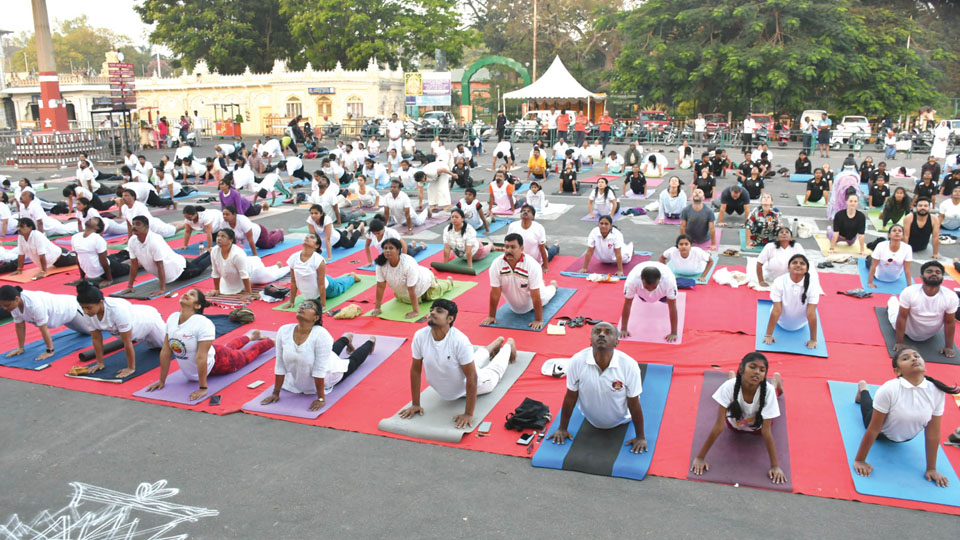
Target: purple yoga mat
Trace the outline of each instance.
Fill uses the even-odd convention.
[[[654,302],[650,303],[634,298],[631,308],[631,313],[628,328],[630,337],[621,337],[621,341],[628,341],[678,345],[682,342],[685,315],[686,293],[681,292],[677,296],[676,301],[678,316],[677,327],[677,340],[668,344],[664,338],[670,333],[669,307],[666,302]],[[617,327],[621,327],[621,320],[618,319]]]
[[[631,189],[627,189],[621,197],[620,196],[621,200],[628,199],[638,200],[647,199],[649,194],[650,194],[650,190],[642,194],[635,194]],[[647,186],[648,188],[651,186]]]
[[[72,235],[68,235],[56,239],[54,242],[56,245],[70,249],[72,248]],[[106,242],[108,241],[126,237],[126,234],[103,234],[102,236]]]
[[[599,261],[596,257],[592,257],[590,263],[587,268],[587,273],[610,274],[617,272],[617,267],[615,263],[608,264]],[[651,259],[651,254],[645,252],[641,253],[635,253],[629,262],[623,264],[624,274],[628,274],[633,267],[641,263]],[[582,256],[574,261],[569,267],[563,271],[570,272],[579,273],[582,268],[584,257]]]
[[[325,404],[319,411],[310,411],[309,407],[316,398],[316,394],[298,394],[281,390],[279,401],[265,406],[260,402],[273,392],[274,386],[272,385],[254,399],[243,405],[241,410],[251,412],[258,412],[309,419],[315,419],[325,412],[400,348],[406,339],[401,337],[377,336],[377,341],[374,350],[357,370],[339,383],[325,396],[326,400]],[[366,342],[368,335],[355,334],[353,343],[356,347]]]
[[[447,222],[450,216],[442,216],[435,214],[431,218],[427,219],[422,225],[414,226],[412,234],[416,234],[436,225]],[[404,222],[401,224],[396,224],[392,227],[402,234],[406,234],[406,223],[404,217]]]
[[[655,188],[657,187],[664,182],[664,178],[660,177],[656,178],[649,178],[648,176],[647,181],[647,188]]]
[[[676,219],[672,218],[668,218],[665,216],[658,216],[656,222],[659,224],[666,224],[677,225],[681,224],[681,219],[677,218]]]
[[[762,436],[748,433],[736,433],[726,426],[705,457],[711,469],[698,476],[689,471],[687,478],[717,483],[732,484],[789,492],[793,491],[784,396],[780,395],[778,399],[781,416],[772,420],[772,431],[780,467],[788,478],[784,484],[773,484],[767,475],[769,468],[769,459],[765,444]],[[698,408],[696,425],[690,459],[690,464],[698,453],[713,427],[717,417],[718,405],[712,398],[713,394],[727,378],[727,373],[718,371],[705,371]]]
[[[711,246],[711,241],[709,237],[709,232],[708,234],[708,238],[705,242],[692,244],[695,246],[699,247],[703,249],[707,249]],[[720,245],[723,228],[717,227],[715,229],[717,240],[717,246]]]
[[[164,388],[147,393],[147,389],[154,381],[132,395],[154,400],[193,405],[197,404],[215,395],[244,376],[258,368],[275,357],[275,349],[272,348],[259,356],[249,364],[234,373],[223,375],[207,377],[207,394],[199,400],[189,401],[189,395],[197,389],[198,383],[187,379],[179,369],[168,374]],[[261,334],[272,339],[276,337],[276,332],[261,332]]]

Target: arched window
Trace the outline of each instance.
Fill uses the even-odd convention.
[[[358,119],[363,118],[363,109],[364,107],[362,98],[358,96],[354,95],[349,97],[347,101],[347,110],[348,114],[351,114],[354,119]]]
[[[316,100],[317,114],[318,120],[327,117],[332,116],[332,102],[329,98],[321,97]]]
[[[286,101],[285,106],[285,117],[295,117],[302,114],[302,104],[299,99],[295,97],[291,97]]]

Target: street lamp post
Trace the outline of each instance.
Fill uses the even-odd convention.
[[[5,90],[5,72],[4,68],[5,60],[5,56],[4,39],[6,35],[13,33],[12,31],[0,30],[0,91]]]

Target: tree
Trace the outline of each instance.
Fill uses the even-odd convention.
[[[296,50],[287,27],[288,21],[280,12],[278,0],[145,0],[134,8],[145,23],[157,25],[150,35],[151,42],[164,44],[180,57],[181,64],[189,70],[202,58],[212,69],[227,74],[242,73],[248,65],[253,72],[269,72],[275,60],[292,57]]]
[[[801,2],[786,0],[718,0],[706,3],[701,0],[650,0],[628,13],[618,25],[626,45],[617,61],[614,88],[644,96],[646,100],[676,103],[692,99],[701,111],[730,110],[739,115],[748,111],[752,103],[769,105],[775,111],[797,111],[806,106],[825,107],[838,114],[851,113],[874,115],[909,111],[942,98],[933,85],[940,75],[928,61],[950,57],[940,49],[925,54],[905,46],[909,34],[916,31],[916,23],[879,6],[865,11],[857,0],[809,0]]]
[[[66,73],[76,70],[85,72],[91,69],[99,73],[106,53],[117,47],[130,44],[128,38],[120,36],[105,28],[96,28],[91,26],[87,17],[83,15],[73,19],[59,21],[51,36],[55,61],[59,72]],[[8,53],[12,71],[37,70],[36,42],[32,33],[25,33],[20,36],[21,47],[17,51]]]
[[[473,32],[460,27],[456,0],[408,0],[393,2],[378,0],[280,0],[280,13],[289,20],[289,32],[302,49],[304,58],[318,69],[333,69],[339,61],[345,69],[364,69],[370,59],[376,57],[379,62],[387,62],[393,69],[402,61],[408,65],[425,56],[433,57],[435,49],[442,51],[450,65],[458,65],[465,45],[473,36]]]

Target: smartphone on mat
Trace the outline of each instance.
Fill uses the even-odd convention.
[[[493,424],[489,421],[485,421],[480,424],[478,428],[478,433],[481,434],[488,434]]]
[[[517,441],[517,445],[523,445],[525,446],[530,444],[534,439],[536,433],[523,433]]]
[[[215,406],[220,404],[221,400],[221,396],[219,395],[215,395],[210,398],[210,403],[209,401],[210,406]]]

